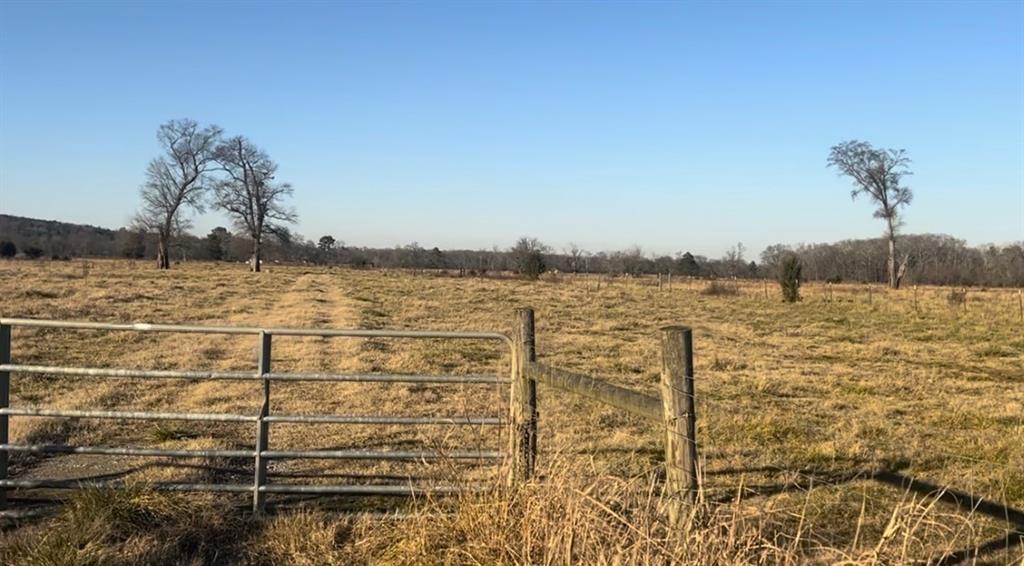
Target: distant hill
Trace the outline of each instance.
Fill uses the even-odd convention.
[[[13,241],[20,251],[34,246],[41,249],[46,256],[98,257],[119,255],[120,249],[119,245],[128,232],[123,229],[115,230],[94,226],[0,214],[0,241]]]

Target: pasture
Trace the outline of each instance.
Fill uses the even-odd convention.
[[[540,281],[304,266],[272,266],[258,275],[231,264],[185,263],[166,273],[129,261],[0,262],[0,317],[250,326],[511,331],[513,309],[527,304],[535,309],[538,359],[653,395],[658,387],[660,327],[681,323],[694,329],[696,390],[703,501],[684,530],[668,530],[659,512],[658,481],[663,432],[633,416],[550,388],[539,387],[539,478],[524,488],[504,489],[494,469],[453,463],[287,462],[270,470],[281,481],[363,481],[368,474],[389,476],[397,485],[418,474],[496,486],[481,494],[411,501],[281,498],[267,518],[251,519],[244,496],[152,493],[146,481],[252,477],[244,462],[191,460],[168,466],[153,458],[12,454],[11,477],[109,478],[138,483],[125,493],[100,490],[61,494],[67,502],[52,514],[5,524],[0,550],[8,563],[117,563],[181,561],[185,563],[668,563],[899,563],[963,559],[996,564],[1021,561],[1024,499],[1024,335],[1016,290],[968,289],[965,305],[943,288],[890,290],[854,284],[804,285],[801,303],[782,304],[775,283],[727,282],[728,292],[706,293],[707,281],[678,281],[659,287],[656,280],[549,276]],[[13,356],[15,363],[159,369],[249,370],[256,364],[255,341],[247,337],[15,329]],[[254,413],[261,390],[252,383],[45,377],[12,373],[11,406]],[[499,347],[467,343],[365,339],[298,338],[275,343],[275,370],[482,374],[507,371],[509,355]],[[272,411],[412,415],[507,413],[507,386],[291,383],[275,386]],[[221,449],[251,442],[251,427],[225,423],[175,423],[11,417],[11,442]],[[271,443],[296,448],[504,447],[502,427],[376,427],[333,425],[283,425],[274,429]],[[56,494],[13,491],[10,505],[30,505]],[[392,511],[398,506],[409,518],[385,518],[351,511]]]

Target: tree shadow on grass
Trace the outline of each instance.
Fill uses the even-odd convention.
[[[1024,511],[1011,506],[955,489],[909,476],[900,471],[905,465],[897,465],[879,469],[859,468],[846,471],[828,472],[772,466],[742,469],[725,469],[706,472],[705,476],[757,473],[793,474],[797,478],[790,482],[759,485],[743,485],[737,491],[741,498],[764,497],[791,492],[807,492],[816,487],[833,487],[852,482],[868,480],[930,498],[955,507],[963,512],[980,515],[1005,524],[1006,534],[974,546],[947,553],[929,560],[930,564],[949,566],[975,560],[981,557],[999,552],[1009,553],[1020,547],[1024,547]],[[732,502],[737,499],[737,493],[726,493],[718,496],[706,497],[707,502],[720,504]]]
[[[871,478],[878,482],[922,495],[935,498],[942,502],[953,505],[965,512],[980,514],[995,520],[1005,522],[1007,529],[1006,535],[975,546],[948,553],[937,560],[935,564],[948,566],[965,562],[993,552],[1003,551],[1010,552],[1024,544],[1024,511],[1009,506],[961,491],[918,479],[891,470],[882,470],[874,473]]]

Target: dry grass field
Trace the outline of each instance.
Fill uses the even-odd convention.
[[[787,306],[759,282],[738,283],[734,294],[707,294],[705,281],[679,282],[663,290],[653,281],[556,276],[537,282],[291,266],[251,275],[240,265],[191,263],[161,273],[146,263],[112,261],[36,262],[0,262],[0,316],[72,320],[307,327],[510,331],[514,307],[529,305],[536,309],[539,360],[655,394],[659,370],[658,327],[681,323],[694,328],[698,422],[705,499],[684,529],[669,530],[659,509],[658,480],[662,433],[638,418],[547,387],[540,387],[540,478],[521,489],[503,489],[494,469],[460,464],[274,461],[271,481],[282,483],[367,483],[369,475],[385,475],[391,482],[480,481],[496,489],[450,500],[428,498],[405,502],[335,498],[271,498],[272,514],[252,519],[246,495],[163,494],[145,488],[147,481],[251,482],[252,461],[11,454],[12,478],[119,479],[135,485],[127,491],[90,490],[68,494],[54,513],[4,525],[0,554],[10,564],[202,563],[287,564],[416,563],[494,564],[561,563],[904,563],[933,562],[1024,563],[1024,334],[1016,290],[968,290],[966,305],[949,300],[949,289],[888,290],[857,285],[805,285],[802,302]],[[14,329],[13,363],[159,369],[253,370],[257,361],[254,336],[221,336]],[[12,374],[12,406],[257,413],[261,392],[257,383],[74,378]],[[507,371],[508,355],[498,344],[378,339],[279,338],[274,341],[274,371],[357,371],[411,373],[490,373]],[[320,414],[495,415],[507,412],[507,385],[274,384],[271,412]],[[252,425],[11,417],[11,442],[197,448],[252,447]],[[271,448],[492,448],[505,446],[500,427],[274,425]],[[52,493],[11,492],[12,506],[33,506]],[[395,509],[410,513],[404,520],[346,512]]]

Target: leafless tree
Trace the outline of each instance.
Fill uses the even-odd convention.
[[[910,204],[913,194],[910,188],[901,185],[902,177],[911,174],[908,168],[910,161],[904,149],[876,149],[866,142],[853,140],[843,142],[832,147],[827,163],[829,167],[834,167],[842,174],[852,178],[855,186],[850,195],[854,198],[861,194],[867,194],[878,206],[873,216],[886,221],[886,235],[888,242],[888,255],[887,266],[890,288],[898,288],[905,274],[909,257],[905,255],[897,268],[896,234],[900,224],[899,209]]]
[[[739,276],[746,270],[746,266],[744,262],[744,256],[747,248],[739,241],[734,247],[728,249],[722,260],[726,270],[726,274],[733,277]]]
[[[209,172],[213,167],[213,153],[223,131],[217,126],[200,127],[195,121],[188,119],[170,121],[160,126],[156,136],[164,151],[164,155],[154,158],[147,166],[145,183],[140,190],[143,203],[133,222],[143,230],[157,234],[157,265],[159,269],[170,269],[169,247],[172,239],[189,228],[189,221],[182,213],[184,207],[190,207],[199,212],[203,210],[203,199],[210,183]]]
[[[587,254],[588,253],[575,243],[570,243],[568,248],[564,251],[568,258],[568,264],[569,270],[573,273],[578,273],[584,269],[584,259]]]
[[[289,236],[285,223],[294,223],[297,219],[296,213],[283,205],[282,200],[294,193],[291,184],[275,182],[277,165],[266,153],[244,137],[236,136],[218,145],[215,157],[224,176],[215,186],[215,204],[232,217],[237,228],[244,231],[252,240],[251,270],[258,273],[261,269],[261,254],[264,238],[269,234],[283,239]]]

